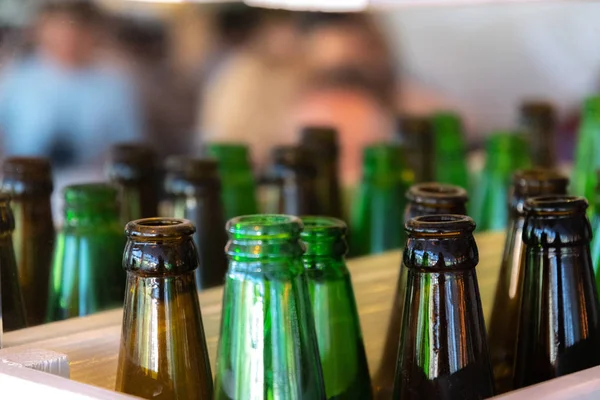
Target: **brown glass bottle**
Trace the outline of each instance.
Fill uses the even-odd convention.
[[[15,220],[15,230],[13,234],[13,240],[19,278],[29,326],[43,323],[45,319],[49,279],[55,235],[52,217],[51,198],[53,187],[50,164],[46,159],[38,158],[15,157],[4,160],[3,167],[2,189],[10,194],[12,198],[11,206]]]
[[[157,155],[151,148],[142,144],[132,143],[123,143],[112,146],[110,160],[107,170],[108,179],[118,185],[120,190],[121,220],[125,223],[137,219],[154,217],[158,215],[158,198],[159,194],[158,179]]]
[[[405,223],[414,217],[426,215],[453,214],[466,215],[466,204],[469,198],[466,190],[461,187],[433,182],[412,185],[406,193],[408,201],[404,215]],[[392,393],[396,360],[401,332],[402,316],[404,305],[406,289],[407,269],[401,264],[395,293],[393,306],[387,333],[380,367],[374,379],[378,399],[389,399]]]
[[[221,182],[219,177],[217,161],[212,159],[180,159],[181,165],[180,173],[172,175],[168,189],[172,202],[173,217],[188,219],[195,225],[196,229],[194,239],[199,252],[200,265],[196,272],[196,284],[200,290],[205,289],[223,284],[227,268],[227,260],[224,250],[227,240],[227,236],[224,228],[225,224],[221,199]]]
[[[406,225],[408,237],[403,256],[403,261],[408,270],[407,277],[407,291],[394,388],[394,400],[416,399],[465,400],[488,398],[494,395],[493,379],[487,344],[482,308],[475,268],[478,262],[478,251],[472,233],[476,225],[470,217],[455,215],[429,215],[410,219]]]
[[[400,117],[399,124],[400,138],[406,150],[405,153],[408,158],[410,166],[414,172],[415,176],[415,182],[428,182],[435,179],[434,175],[435,167],[433,156],[434,152],[434,140],[432,128],[429,121],[425,118],[417,116],[406,115]]]
[[[126,227],[128,241],[124,254],[123,263],[127,273],[127,285],[121,342],[115,390],[148,399],[196,399],[201,400],[212,399],[213,387],[208,354],[195,281],[195,270],[198,266],[198,256],[192,237],[195,229],[189,221],[163,218],[152,218],[130,222]]]
[[[517,171],[514,175],[509,197],[509,218],[507,234],[502,261],[491,318],[489,322],[489,337],[490,353],[497,389],[500,394],[512,390],[514,359],[516,348],[516,337],[522,293],[525,263],[525,248],[522,237],[525,218],[524,206],[526,199],[533,196],[554,194],[558,195],[566,194],[569,179],[554,171],[543,169]]]
[[[520,388],[592,367],[600,364],[600,346],[599,307],[589,248],[591,236],[591,227],[586,215],[587,202],[583,197],[565,196],[540,196],[527,199],[525,208],[527,213],[523,230],[523,240],[527,247],[522,303],[518,328],[514,388]]]
[[[273,149],[274,180],[278,186],[278,195],[279,213],[298,216],[303,215],[319,215],[318,202],[316,191],[317,185],[316,180],[317,172],[317,168],[314,161],[314,157],[307,148],[300,146],[280,146]]]
[[[522,104],[520,110],[521,127],[527,136],[530,143],[531,158],[533,166],[537,167],[552,168],[556,165],[555,137],[556,123],[556,113],[552,104],[547,102],[537,101],[530,101]]]
[[[301,135],[301,144],[312,153],[316,168],[316,177],[315,186],[317,201],[317,205],[316,214],[338,218],[343,218],[343,212],[340,185],[338,174],[339,160],[339,154],[338,133],[336,129],[331,127],[326,127],[310,126],[303,129]]]
[[[15,223],[12,211],[10,207],[10,195],[4,192],[0,192],[0,292],[1,296],[0,329],[0,349],[2,346],[2,330],[7,331],[19,329],[26,326],[25,310],[19,280],[12,239]]]

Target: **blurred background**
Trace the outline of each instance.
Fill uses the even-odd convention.
[[[482,165],[480,151],[489,132],[517,129],[520,104],[528,100],[551,101],[558,113],[555,145],[559,165],[567,169],[573,157],[582,99],[598,91],[600,60],[597,39],[600,35],[600,4],[582,1],[443,6],[395,7],[351,13],[333,13],[290,11],[251,7],[238,2],[217,2],[61,1],[7,0],[0,1],[0,126],[2,155],[37,155],[50,158],[55,175],[54,212],[60,220],[60,188],[75,181],[103,179],[107,152],[113,143],[141,140],[153,145],[161,158],[176,154],[196,155],[207,141],[248,143],[258,176],[268,165],[272,147],[296,142],[301,126],[328,125],[338,129],[340,145],[340,179],[345,186],[353,186],[360,179],[362,148],[372,143],[392,140],[398,136],[399,115],[425,116],[438,111],[453,111],[462,116],[471,169],[476,170]]]

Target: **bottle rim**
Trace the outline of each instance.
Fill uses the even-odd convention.
[[[337,236],[344,235],[347,230],[347,224],[343,221],[336,218],[324,216],[302,216],[301,219],[303,225],[303,229],[300,235],[303,240],[314,239],[325,236]]]
[[[405,225],[406,230],[410,236],[438,236],[442,237],[455,236],[470,234],[474,231],[476,225],[473,219],[469,216],[454,214],[440,214],[436,215],[427,215],[414,217],[407,221]]]
[[[543,195],[528,198],[525,203],[525,209],[529,214],[555,216],[566,215],[578,213],[585,213],[588,207],[588,202],[584,197],[568,195]]]
[[[466,203],[468,200],[468,194],[466,190],[459,186],[435,182],[426,182],[412,185],[406,193],[406,198],[410,201],[419,204],[452,204],[457,202]]]
[[[27,191],[33,190],[37,192],[51,192],[53,189],[52,172],[52,168],[48,159],[40,157],[32,157],[16,156],[5,159],[2,166],[3,178],[3,185],[10,191],[19,192],[23,189],[18,187],[21,182],[26,185],[33,184]]]
[[[564,187],[565,191],[569,181],[569,179],[558,171],[552,169],[536,168],[516,171],[513,176],[513,184],[517,190],[523,190],[527,191],[528,188],[536,189],[536,191],[539,191],[541,187],[551,186],[552,187]]]
[[[303,223],[299,217],[282,214],[255,214],[251,215],[239,216],[229,220],[226,224],[226,230],[231,237],[237,239],[273,239],[291,237],[298,237],[303,227]]]
[[[155,217],[151,218],[146,218],[130,221],[125,227],[125,232],[128,237],[133,238],[149,238],[153,239],[162,238],[174,238],[191,235],[195,233],[196,229],[192,223],[188,220],[184,219],[160,217]]]
[[[112,184],[104,182],[92,182],[90,183],[83,183],[66,186],[63,190],[63,194],[65,201],[65,209],[69,209],[83,207],[102,208],[100,209],[118,208],[118,188]]]

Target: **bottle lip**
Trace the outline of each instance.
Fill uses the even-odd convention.
[[[347,231],[347,226],[345,222],[336,218],[324,216],[302,216],[301,219],[303,225],[303,229],[300,235],[303,240],[314,240],[323,237],[337,237],[345,235]]]
[[[165,238],[175,238],[194,234],[196,230],[194,226],[189,220],[183,219],[172,218],[154,217],[135,220],[128,223],[125,227],[125,232],[129,238],[148,238],[152,239]]]
[[[336,128],[332,126],[322,125],[315,125],[313,126],[307,126],[301,129],[301,143],[314,151],[324,155],[335,157],[337,156],[339,151],[338,132]]]
[[[110,158],[113,163],[120,163],[140,167],[150,167],[153,163],[153,159],[156,155],[153,149],[148,145],[142,143],[130,142],[121,142],[123,143],[118,143],[112,146],[110,154]]]
[[[586,199],[578,196],[562,195],[542,195],[528,198],[525,203],[525,210],[530,214],[538,215],[557,216],[579,213],[584,213],[588,207],[588,203]]]
[[[65,201],[65,208],[91,207],[104,209],[113,208],[117,208],[118,204],[117,202],[118,192],[117,187],[112,184],[103,182],[94,182],[92,183],[85,183],[70,185],[64,188],[63,193]]]
[[[273,239],[291,237],[298,237],[303,228],[303,224],[300,218],[295,216],[280,214],[255,214],[251,215],[239,216],[229,220],[226,225],[226,230],[231,237],[237,239]]]
[[[529,187],[539,189],[540,187],[551,186],[564,187],[565,189],[569,182],[569,179],[558,171],[552,169],[538,168],[529,169],[516,171],[513,176],[513,183],[516,189],[526,189]]]
[[[10,157],[5,159],[2,167],[4,180],[9,179],[21,180],[33,182],[44,182],[49,184],[49,189],[52,190],[52,169],[49,160],[41,157],[26,157],[19,156],[15,157]]]
[[[474,220],[469,216],[453,214],[441,214],[437,215],[428,215],[411,218],[405,225],[406,230],[410,236],[435,236],[440,237],[459,236],[472,233],[476,226]]]
[[[406,198],[410,201],[419,204],[453,204],[457,202],[466,203],[468,200],[468,192],[463,188],[458,186],[435,182],[426,182],[412,185],[406,193]]]

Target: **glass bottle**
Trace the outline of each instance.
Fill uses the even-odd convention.
[[[524,204],[527,198],[534,196],[555,194],[560,195],[566,194],[568,179],[555,171],[544,169],[530,169],[516,172],[513,177],[513,184],[511,188],[508,205],[509,209],[509,219],[507,232],[499,278],[497,283],[491,318],[489,322],[489,336],[490,354],[498,392],[502,393],[512,390],[513,369],[516,346],[515,332],[517,331],[522,292],[525,263],[525,248],[522,237],[525,218]]]
[[[435,140],[435,180],[440,183],[450,184],[466,188],[469,186],[469,173],[467,165],[467,155],[461,119],[457,114],[449,112],[441,112],[434,114],[431,118],[431,127]]]
[[[314,157],[308,149],[301,146],[280,146],[273,149],[273,157],[274,181],[278,188],[278,212],[283,214],[294,215],[314,215],[319,214],[317,190],[317,167],[314,161]]]
[[[13,157],[4,160],[3,167],[2,189],[10,194],[12,199],[11,204],[15,221],[15,229],[13,235],[13,241],[19,279],[27,317],[27,325],[31,326],[40,324],[44,322],[48,295],[48,286],[55,235],[52,216],[51,197],[53,186],[50,162],[44,158]]]
[[[397,249],[402,246],[405,235],[402,222],[405,203],[405,193],[413,178],[412,171],[406,168],[405,164],[403,147],[395,144],[375,144],[365,148],[363,152],[363,176],[352,204],[350,242],[350,251],[352,256],[358,256],[383,252],[388,250]]]
[[[12,235],[15,228],[15,223],[12,211],[10,207],[10,195],[5,192],[0,192],[0,295],[1,293],[0,302],[1,306],[0,313],[0,349],[2,346],[2,331],[6,332],[23,328],[26,326],[25,308],[18,276],[18,272],[13,245]]]
[[[408,222],[412,218],[425,215],[454,214],[466,215],[466,204],[468,200],[468,195],[465,189],[457,186],[432,182],[412,185],[405,195],[408,200],[404,215],[404,223]],[[392,394],[396,359],[398,350],[401,331],[402,317],[406,293],[407,269],[401,264],[391,313],[380,367],[374,379],[378,399],[389,399]]]
[[[339,162],[339,154],[338,133],[335,128],[329,127],[310,126],[303,129],[301,135],[301,145],[308,149],[314,155],[312,158],[317,169],[315,187],[317,202],[317,209],[315,215],[323,215],[338,218],[343,218],[343,212],[342,201],[338,170]]]
[[[248,147],[242,144],[228,143],[209,143],[206,147],[207,155],[218,160],[219,165],[219,169],[222,185],[222,194],[225,216],[226,220],[237,216],[254,214],[258,212],[258,208],[256,194],[256,185],[250,161],[250,157]]]
[[[372,398],[371,383],[355,298],[349,273],[344,260],[347,249],[345,238],[347,228],[343,221],[329,217],[310,216],[301,218],[305,228],[301,234],[301,239],[307,247],[302,259],[306,272],[324,378],[327,398],[341,400],[368,400]]]
[[[517,336],[517,349],[515,359],[515,389],[538,383],[595,366],[600,365],[599,307],[589,248],[591,228],[586,215],[587,202],[583,197],[549,195],[530,198],[526,201],[526,216],[523,232],[523,240],[526,245],[526,259],[522,301]]]
[[[253,215],[234,218],[227,223],[229,239],[226,249],[229,259],[229,267],[224,289],[220,336],[217,355],[214,400],[244,399],[261,400],[322,400],[326,398],[321,365],[306,275],[300,258],[305,248],[299,239],[303,223],[296,217],[281,215]]]
[[[99,311],[122,306],[125,286],[125,275],[122,269],[122,255],[125,243],[125,239],[119,219],[118,192],[116,187],[101,182],[68,186],[64,190],[64,204],[65,222],[57,237],[51,273],[47,320],[52,321],[91,314]]]
[[[551,103],[540,101],[529,101],[522,104],[520,110],[520,121],[521,127],[529,140],[530,146],[532,165],[536,167],[551,168],[556,166],[555,136],[556,124],[556,113],[554,107]]]
[[[393,396],[395,400],[417,399],[466,400],[487,398],[494,395],[493,379],[487,344],[483,313],[475,268],[478,262],[478,251],[472,233],[476,225],[470,217],[455,215],[430,215],[413,218],[406,223],[408,238],[402,260],[407,270],[407,289]]]
[[[117,371],[116,390],[148,399],[182,399],[199,400],[212,399],[213,392],[212,377],[195,280],[195,270],[198,266],[198,256],[192,237],[195,230],[190,221],[166,218],[150,218],[130,222],[125,228],[128,239],[123,258],[123,264],[127,274],[127,288],[124,308],[122,332]]]
[[[597,184],[594,200],[595,206],[596,204],[591,222],[593,236],[591,241],[590,248],[597,288],[600,292],[600,177],[600,169],[596,170],[598,186]]]
[[[431,124],[427,118],[411,115],[400,116],[399,125],[400,137],[405,150],[406,157],[409,166],[414,172],[415,182],[427,182],[435,180],[435,169],[436,169],[434,157],[435,140]]]
[[[221,201],[221,184],[218,172],[218,164],[216,160],[210,159],[188,159],[183,162],[181,174],[173,177],[169,190],[173,200],[173,217],[190,220],[196,227],[194,240],[199,253],[199,267],[196,271],[196,286],[201,290],[216,286],[222,285],[227,269],[227,261],[224,251],[227,239],[224,229],[223,207]]]
[[[118,186],[120,190],[121,220],[123,224],[136,219],[155,217],[158,213],[158,197],[159,193],[158,180],[157,155],[151,148],[142,144],[130,143],[123,143],[112,146],[110,160],[107,169],[107,173],[109,180]]]
[[[477,223],[478,231],[495,230],[501,230],[506,228],[508,221],[508,209],[506,205],[513,172],[517,170],[527,168],[530,164],[527,145],[524,139],[521,135],[508,132],[496,132],[486,139],[486,159],[484,168],[473,190],[473,196],[469,213]]]

